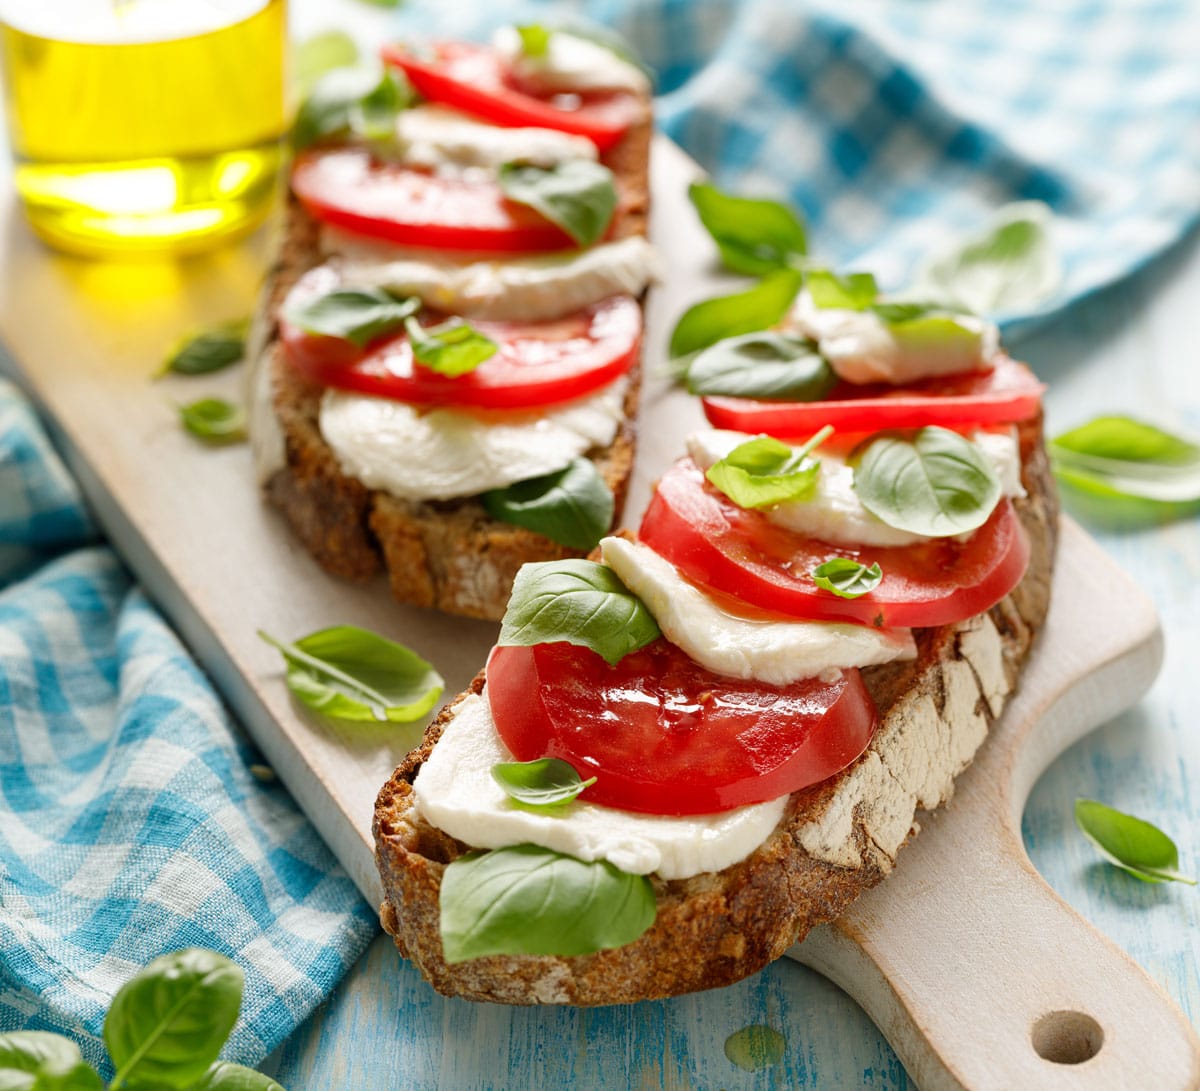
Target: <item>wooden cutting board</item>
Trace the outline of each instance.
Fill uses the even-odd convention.
[[[205,666],[248,730],[370,902],[380,901],[368,826],[375,792],[420,733],[420,726],[383,732],[318,723],[289,701],[277,654],[255,637],[256,628],[291,638],[330,624],[357,623],[407,643],[439,666],[453,695],[474,675],[495,638],[496,626],[395,605],[381,583],[354,587],[325,578],[258,498],[247,448],[204,450],[179,429],[173,405],[210,393],[240,398],[241,375],[150,381],[164,350],[183,330],[247,311],[270,249],[264,232],[237,248],[176,264],[92,263],[48,253],[29,237],[10,198],[0,226],[0,332],[10,352],[6,367],[35,399],[113,542]],[[1142,971],[1068,908],[1035,873],[1020,842],[1020,816],[1028,791],[1042,770],[1071,742],[1134,703],[1155,678],[1162,640],[1151,603],[1076,525],[1067,522],[1063,534],[1051,614],[1014,701],[944,812],[922,818],[923,832],[901,855],[897,874],[856,903],[849,914],[788,952],[839,983],[871,1013],[921,1088],[1155,1088],[1164,1091],[1200,1087],[1200,1045],[1180,1011]],[[685,434],[703,423],[696,405],[668,383],[662,350],[670,327],[686,304],[722,289],[721,276],[697,264],[713,250],[686,203],[685,189],[699,171],[676,147],[661,139],[654,148],[654,237],[673,276],[650,302],[639,462],[626,514],[636,525],[654,479],[681,451]]]

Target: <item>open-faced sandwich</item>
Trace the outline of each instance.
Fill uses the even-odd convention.
[[[267,495],[318,562],[334,575],[365,580],[384,567],[397,599],[469,616],[499,618],[521,564],[587,553],[619,515],[633,459],[642,323],[642,297],[656,270],[646,231],[651,114],[644,72],[612,49],[572,33],[528,27],[501,30],[490,47],[455,43],[384,50],[384,75],[337,71],[322,79],[298,116],[284,244],[266,291],[252,350],[251,429],[260,479]]]

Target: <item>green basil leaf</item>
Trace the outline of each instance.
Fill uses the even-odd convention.
[[[187,1091],[286,1091],[281,1085],[270,1077],[251,1068],[226,1062],[219,1062],[211,1066],[199,1082],[188,1087]]]
[[[469,373],[498,352],[498,345],[459,318],[455,318],[435,327],[423,328],[415,317],[408,317],[404,323],[416,362],[443,375],[454,377]]]
[[[611,664],[660,637],[659,627],[641,600],[631,593],[607,566],[587,560],[568,559],[559,561],[525,564],[518,572],[501,628],[498,644],[526,646],[561,641],[590,648]]]
[[[353,136],[368,140],[386,140],[395,133],[396,116],[413,101],[413,92],[402,72],[386,66],[382,74],[368,69],[336,68],[320,77],[299,109],[293,128],[292,139],[295,149],[300,150],[318,142]]]
[[[40,1031],[15,1031],[0,1035],[0,1091],[104,1091],[100,1077],[84,1062],[77,1044],[62,1035]]]
[[[445,867],[440,892],[440,926],[445,960],[450,964],[494,954],[553,955],[567,957],[623,946],[636,940],[654,923],[657,903],[649,878],[624,873],[607,861],[585,862],[529,843],[461,857]]]
[[[597,781],[595,775],[584,782],[571,764],[558,758],[543,758],[531,761],[498,763],[491,768],[492,777],[513,800],[527,808],[536,809],[555,808],[573,800],[585,789]]]
[[[354,40],[345,32],[338,30],[329,30],[309,37],[295,46],[292,57],[293,76],[301,98],[307,97],[317,80],[326,73],[334,69],[355,66],[359,60],[359,50]]]
[[[881,582],[883,573],[879,564],[875,562],[869,567],[851,559],[838,557],[825,562],[812,571],[811,576],[817,586],[843,598],[855,599],[874,590]]]
[[[705,349],[693,358],[685,373],[685,383],[689,392],[698,395],[717,395],[779,401],[806,402],[820,400],[837,384],[837,378],[831,367],[820,355],[815,344],[802,336],[767,330],[724,339]]]
[[[511,200],[532,208],[564,231],[581,247],[590,246],[603,236],[611,223],[617,204],[617,193],[613,173],[606,167],[589,159],[570,159],[549,167],[517,163],[503,163],[497,175],[502,192]]]
[[[1159,505],[1191,505],[1200,501],[1200,445],[1147,423],[1121,416],[1103,416],[1055,438],[1049,445],[1053,467],[1060,480],[1089,492],[1152,502]]]
[[[1140,880],[1148,882],[1178,881],[1190,885],[1197,885],[1195,880],[1180,873],[1177,847],[1170,837],[1154,825],[1095,801],[1080,798],[1076,800],[1074,810],[1076,824],[1107,860]]]
[[[241,361],[245,352],[245,340],[249,326],[249,319],[237,319],[218,324],[209,329],[181,338],[168,354],[159,374],[202,375],[222,370]]]
[[[595,464],[589,459],[581,457],[555,473],[518,482],[505,488],[485,492],[482,497],[483,506],[492,518],[531,530],[569,548],[590,551],[608,531],[612,524],[615,508],[613,494]]]
[[[216,445],[236,442],[246,438],[246,413],[241,407],[219,398],[206,398],[178,407],[182,424],[188,432],[207,443]]]
[[[985,228],[933,259],[918,276],[918,286],[949,298],[980,314],[1031,309],[1053,297],[1058,290],[1062,279],[1061,261],[1049,237],[1050,209],[1038,202],[1021,202],[1001,208]]]
[[[104,1022],[104,1039],[116,1070],[111,1085],[114,1089],[141,1084],[156,1084],[163,1087],[186,1088],[202,1077],[218,1055],[237,1019],[243,988],[243,971],[229,959],[213,951],[192,948],[157,957],[117,991]]]
[[[545,26],[538,24],[526,24],[515,26],[521,41],[522,52],[528,57],[541,57],[546,55],[552,31]]]
[[[820,308],[848,309],[856,311],[865,310],[874,303],[878,294],[878,288],[874,276],[869,273],[852,273],[842,277],[827,269],[810,269],[805,276],[805,284],[816,306]]]
[[[770,507],[782,503],[808,499],[813,494],[821,463],[808,457],[811,451],[834,431],[828,425],[798,449],[768,436],[760,436],[742,443],[708,469],[706,479],[741,508],[751,509]]]
[[[345,625],[320,630],[289,644],[260,631],[258,635],[281,652],[287,663],[287,684],[292,693],[308,707],[333,718],[356,722],[409,722],[425,716],[436,703],[444,687],[443,679],[433,666],[406,647],[367,630]]]
[[[729,1062],[746,1071],[759,1071],[780,1063],[785,1055],[787,1043],[783,1034],[771,1027],[759,1024],[745,1027],[729,1036],[724,1043],[724,1052]]]
[[[854,486],[862,505],[888,525],[911,533],[936,537],[953,536],[974,530],[985,523],[1001,497],[1001,486],[995,471],[981,449],[955,432],[939,427],[925,427],[910,438],[886,434],[870,442],[854,470]]]
[[[795,269],[783,269],[768,274],[748,290],[704,301],[690,307],[679,320],[672,334],[670,345],[670,356],[677,357],[696,352],[726,338],[767,329],[781,320],[790,308],[802,284],[803,274]]]
[[[716,243],[724,264],[732,270],[752,275],[760,275],[794,266],[807,252],[806,228],[800,218],[787,206],[771,200],[739,197],[726,193],[709,183],[693,183],[689,188],[688,194],[703,224]]]
[[[1155,466],[1193,466],[1200,463],[1200,445],[1147,423],[1122,416],[1102,416],[1058,436],[1052,442],[1060,452],[1118,461],[1149,464]]]
[[[381,288],[343,288],[328,292],[287,308],[284,316],[287,321],[308,333],[342,339],[362,348],[376,338],[398,329],[420,309],[420,300],[415,297],[397,297]]]

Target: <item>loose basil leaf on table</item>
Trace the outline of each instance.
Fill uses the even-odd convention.
[[[724,1043],[724,1054],[731,1063],[746,1071],[760,1071],[780,1063],[786,1053],[787,1041],[783,1034],[768,1025],[757,1024],[744,1027],[730,1035]]]
[[[398,329],[420,309],[420,300],[415,297],[398,297],[381,288],[346,288],[334,290],[293,305],[286,310],[284,317],[291,324],[309,333],[346,340],[361,348],[376,338]]]
[[[63,1035],[41,1031],[14,1031],[0,1035],[0,1088],[4,1091],[103,1091],[103,1084],[100,1078],[85,1062],[77,1045]]]
[[[292,144],[298,151],[320,142],[354,136],[369,140],[386,140],[394,134],[397,115],[413,102],[413,92],[403,74],[392,68],[386,68],[381,72],[360,68],[336,68],[320,77],[298,111],[292,131]]]
[[[815,344],[802,336],[767,330],[724,339],[705,349],[693,358],[685,373],[685,385],[690,393],[703,396],[715,395],[779,401],[806,402],[821,400],[836,385],[837,377],[829,365],[819,354]]]
[[[317,80],[329,71],[339,68],[354,66],[360,59],[357,45],[351,37],[343,31],[329,30],[309,37],[297,44],[292,55],[293,78],[301,99],[307,97]]]
[[[863,311],[875,303],[879,290],[874,277],[871,273],[851,273],[845,276],[840,276],[828,269],[809,269],[805,276],[805,285],[817,307]]]
[[[851,559],[838,557],[825,562],[812,571],[811,576],[817,586],[842,598],[855,599],[874,590],[881,582],[883,573],[878,562],[868,566]]]
[[[156,958],[122,987],[113,999],[104,1023],[104,1039],[116,1071],[111,1088],[145,1085],[185,1089],[200,1079],[213,1064],[236,1021],[243,991],[243,973],[236,964],[216,952],[192,948]]]
[[[516,163],[504,163],[497,174],[500,187],[508,199],[532,208],[564,231],[581,247],[590,246],[603,236],[611,223],[617,204],[617,192],[613,174],[607,167],[588,159],[569,159],[550,167]]]
[[[465,321],[455,318],[437,326],[422,327],[415,317],[408,317],[404,323],[416,362],[443,375],[454,377],[469,373],[496,354],[498,347],[493,341],[477,331]]]
[[[631,593],[607,566],[587,560],[568,559],[557,561],[525,564],[518,572],[502,624],[498,644],[523,646],[562,641],[592,649],[611,665],[660,636],[658,625],[641,600]]]
[[[1053,439],[1049,446],[1053,466],[1060,480],[1095,494],[1146,500],[1166,505],[1175,504],[1188,505],[1200,501],[1200,445],[1148,423],[1121,416],[1102,416]]]
[[[717,244],[723,263],[732,270],[753,275],[760,275],[794,266],[807,254],[807,239],[805,225],[788,206],[771,200],[739,197],[726,193],[709,183],[693,183],[687,192],[704,226]]]
[[[440,892],[440,926],[444,957],[449,964],[494,954],[553,955],[567,957],[623,946],[636,940],[655,922],[656,905],[653,887],[646,876],[627,874],[606,861],[585,862],[538,846],[526,844],[461,857],[445,867]]]
[[[910,438],[900,435],[884,435],[869,443],[854,469],[854,488],[864,507],[888,525],[915,534],[936,537],[952,536],[975,530],[987,521],[1003,493],[997,474],[980,448],[955,432],[939,427],[924,427]]]
[[[1075,801],[1074,814],[1077,826],[1109,862],[1144,882],[1176,881],[1195,886],[1197,881],[1180,873],[1177,847],[1170,837],[1153,824],[1114,809],[1100,802],[1080,798]]]
[[[284,1091],[283,1087],[272,1078],[253,1069],[226,1062],[218,1062],[210,1067],[200,1081],[187,1087],[185,1091]]]
[[[221,322],[208,329],[181,338],[167,355],[159,375],[171,373],[190,376],[209,374],[222,370],[241,361],[245,353],[245,341],[249,327],[249,318]]]
[[[491,768],[493,780],[518,804],[531,810],[556,809],[573,800],[586,788],[596,782],[596,776],[583,780],[571,764],[561,759],[553,758],[542,758],[531,761],[498,763]]]
[[[590,459],[580,457],[556,473],[521,481],[502,489],[492,490],[483,494],[482,501],[487,513],[497,520],[529,529],[569,548],[585,551],[591,550],[608,531],[612,523],[615,509],[614,497],[596,466]]]
[[[808,456],[815,447],[832,433],[833,428],[826,426],[798,449],[771,437],[762,436],[746,441],[735,448],[724,458],[710,466],[706,473],[706,479],[741,508],[751,509],[770,507],[781,503],[805,500],[813,494],[821,464]]]
[[[411,722],[428,714],[445,688],[442,677],[428,662],[404,646],[359,627],[344,625],[320,630],[289,644],[260,631],[258,635],[281,652],[287,662],[287,683],[290,690],[301,702],[318,712],[337,719],[358,722]]]
[[[220,398],[206,398],[178,407],[182,425],[188,432],[204,442],[215,445],[237,442],[246,438],[246,413],[241,407]]]
[[[723,339],[767,329],[781,320],[790,308],[802,284],[803,274],[795,269],[783,269],[768,274],[748,290],[700,302],[689,308],[680,319],[672,334],[669,349],[671,357],[684,356],[708,347]]]

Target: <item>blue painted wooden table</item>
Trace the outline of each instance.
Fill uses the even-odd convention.
[[[488,1087],[905,1088],[911,1084],[885,1039],[853,1001],[818,975],[785,959],[730,989],[668,1001],[601,1010],[506,1009],[448,1000],[434,993],[381,935],[328,1003],[266,1065],[287,1088],[408,1088],[480,1086],[471,1073],[489,1072]],[[1093,512],[1068,495],[1065,503],[1126,570],[1136,575],[1159,607],[1168,643],[1163,674],[1145,701],[1069,750],[1037,784],[1024,817],[1025,836],[1034,864],[1068,902],[1126,950],[1165,987],[1195,1023],[1200,1009],[1200,892],[1180,885],[1144,885],[1102,863],[1072,824],[1072,803],[1077,796],[1096,798],[1151,820],[1176,837],[1184,871],[1198,870],[1193,832],[1200,809],[1189,782],[1200,775],[1200,731],[1193,727],[1200,691],[1200,520],[1125,527],[1098,523]],[[1012,346],[1048,381],[1048,430],[1053,435],[1103,412],[1123,412],[1200,434],[1200,238],[1191,238],[1145,273],[1082,304],[1053,326]],[[739,1070],[723,1054],[728,1034],[758,1022],[780,1029],[788,1043],[782,1062],[755,1072]],[[508,1041],[505,1054],[480,1059],[475,1040]]]

